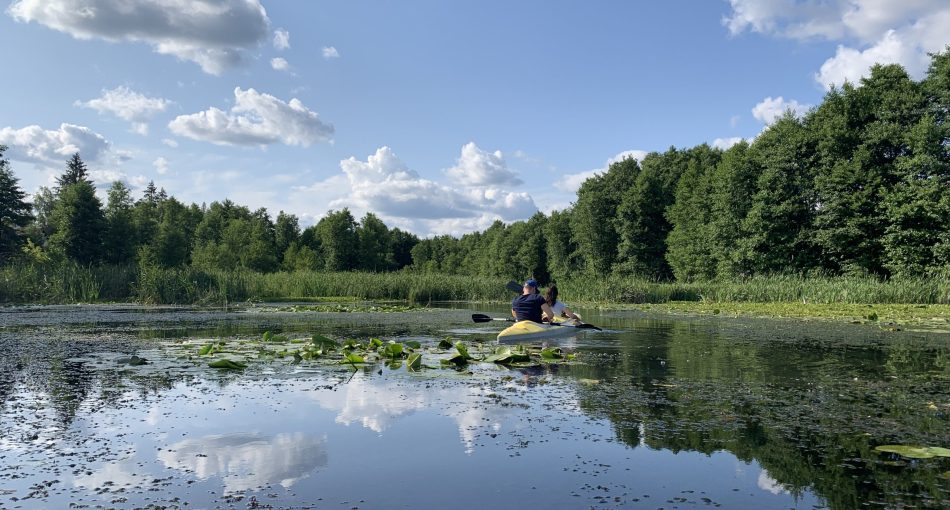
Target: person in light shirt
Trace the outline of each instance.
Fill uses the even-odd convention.
[[[545,301],[551,309],[553,314],[545,316],[549,319],[552,317],[556,318],[561,317],[573,319],[579,323],[581,322],[581,318],[568,308],[566,304],[558,300],[558,290],[556,285],[552,284],[548,289],[545,296]]]

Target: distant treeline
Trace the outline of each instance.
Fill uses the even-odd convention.
[[[297,216],[280,212],[274,222],[265,209],[251,210],[227,200],[206,206],[185,205],[150,183],[139,200],[134,200],[128,187],[121,181],[114,182],[108,192],[108,203],[103,207],[87,174],[86,166],[78,153],[73,155],[54,189],[41,188],[30,205],[3,157],[6,147],[0,146],[0,216],[3,220],[0,232],[0,266],[16,263],[26,264],[137,265],[141,267],[174,268],[193,267],[210,271],[247,270],[266,273],[281,270],[311,270],[334,271],[361,270],[378,272],[396,270],[412,264],[410,250],[419,240],[417,236],[396,228],[390,229],[375,215],[367,213],[358,224],[348,210],[331,211],[315,225],[301,230]]]
[[[500,221],[485,231],[454,238],[446,236],[423,241],[412,249],[414,267],[438,272],[565,279],[574,274],[632,276],[650,280],[705,281],[780,274],[893,277],[948,275],[950,256],[950,51],[933,56],[927,76],[917,83],[899,65],[875,66],[859,86],[848,84],[828,92],[822,103],[800,118],[788,111],[750,143],[741,142],[724,151],[704,145],[649,154],[641,162],[628,158],[582,184],[572,208],[505,226]]]
[[[330,212],[315,225],[301,230],[297,216],[280,212],[273,221],[265,208],[254,211],[227,200],[206,206],[185,205],[150,183],[141,198],[135,199],[123,182],[112,183],[105,206],[98,197],[79,153],[72,156],[53,189],[43,188],[28,202],[0,148],[0,266],[8,276],[35,275],[37,285],[49,285],[55,275],[100,275],[70,288],[116,288],[108,294],[150,296],[162,302],[161,291],[144,287],[147,282],[232,272],[339,271],[385,272],[403,270],[504,280],[533,276],[543,283],[593,277],[628,281],[681,282],[727,281],[777,275],[919,278],[950,273],[950,47],[933,58],[926,77],[918,83],[898,65],[875,66],[861,83],[830,90],[822,103],[800,118],[788,111],[750,143],[741,142],[724,151],[704,145],[651,153],[641,160],[624,159],[583,183],[571,208],[507,225],[499,221],[483,232],[425,239],[389,226],[369,212],[358,222],[347,209]],[[113,268],[82,272],[81,268]]]

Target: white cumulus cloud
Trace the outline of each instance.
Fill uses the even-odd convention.
[[[481,150],[474,142],[470,142],[462,147],[460,155],[455,166],[446,171],[447,175],[462,186],[471,186],[476,187],[489,186],[519,185],[524,182],[508,169],[502,151],[489,152]]]
[[[73,154],[78,152],[86,163],[103,162],[118,157],[111,151],[111,144],[106,138],[87,127],[64,123],[56,130],[45,130],[39,126],[33,125],[18,129],[7,127],[0,129],[0,144],[6,145],[10,148],[5,155],[12,160],[34,163],[46,166],[54,166],[65,165],[65,161]]]
[[[276,49],[281,50],[285,50],[290,48],[290,35],[288,31],[281,29],[277,29],[274,33],[273,40],[273,44]]]
[[[871,66],[876,63],[903,65],[913,77],[920,78],[925,73],[929,60],[927,53],[943,51],[947,43],[950,24],[950,3],[945,0],[907,0],[896,3],[892,0],[730,0],[732,13],[723,18],[723,23],[734,36],[747,30],[763,34],[802,40],[809,39],[822,39],[841,42],[834,56],[829,58],[815,75],[815,79],[827,89],[834,85],[840,85],[846,80],[854,82],[867,75]]]
[[[794,100],[786,101],[781,95],[773,99],[771,96],[764,99],[752,108],[753,117],[762,122],[769,125],[782,116],[787,110],[791,110],[795,115],[800,117],[805,114],[810,107],[810,105],[801,104]]]
[[[35,22],[83,40],[100,39],[112,42],[140,42],[150,45],[156,53],[176,56],[181,59],[197,63],[206,73],[217,74],[242,62],[247,51],[256,47],[266,38],[269,31],[269,20],[263,7],[258,0],[45,0],[16,0],[9,6],[8,13],[16,20],[22,22]]]
[[[163,174],[167,173],[168,169],[168,162],[166,158],[162,157],[159,157],[153,161],[153,165],[159,174]]]
[[[165,111],[172,102],[165,99],[148,97],[140,93],[133,91],[126,87],[121,86],[111,90],[103,90],[101,97],[85,101],[75,101],[76,106],[93,109],[101,113],[109,113],[132,123],[134,131],[141,134],[147,134],[148,128],[147,121],[156,114]]]
[[[332,46],[328,47],[323,47],[322,52],[323,58],[328,60],[341,57],[338,51],[335,47]]]
[[[257,92],[254,88],[243,90],[239,87],[234,90],[235,104],[228,112],[212,107],[205,111],[177,117],[169,123],[169,129],[175,134],[220,145],[262,146],[280,142],[286,145],[307,146],[317,142],[330,141],[334,132],[333,126],[320,120],[318,114],[308,108],[295,98],[285,102],[271,95]]]
[[[378,214],[389,224],[403,225],[411,230],[425,234],[434,233],[459,233],[487,227],[494,220],[514,221],[528,218],[538,210],[530,194],[505,191],[495,188],[457,188],[420,177],[418,173],[408,168],[389,147],[381,147],[364,161],[352,157],[342,161],[340,165],[350,188],[345,196],[332,202],[334,208],[349,207],[359,211],[372,211]]]
[[[920,52],[916,46],[903,39],[897,32],[891,30],[886,33],[879,42],[863,51],[841,45],[838,46],[835,56],[823,63],[820,69],[815,75],[815,79],[828,90],[834,85],[841,86],[845,81],[856,83],[863,77],[867,76],[871,67],[875,64],[902,64],[911,75],[922,76],[928,66],[929,58],[925,53]],[[950,23],[946,26],[950,31]]]
[[[286,59],[278,57],[272,58],[270,62],[273,69],[281,71],[290,71],[290,66]]]

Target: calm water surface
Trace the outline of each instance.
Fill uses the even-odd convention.
[[[280,359],[252,363],[244,371],[217,371],[187,356],[195,345],[218,339],[234,344],[257,339],[266,330],[304,339],[316,333],[335,338],[418,340],[423,344],[423,363],[435,367],[445,354],[434,347],[444,337],[463,340],[476,355],[488,353],[503,323],[472,324],[472,312],[504,315],[504,307],[453,304],[437,309],[403,313],[274,313],[256,308],[230,311],[124,306],[20,307],[0,309],[0,508],[663,508],[847,509],[858,508],[950,508],[950,458],[912,459],[874,451],[875,445],[898,444],[950,447],[950,348],[947,336],[885,331],[867,326],[795,321],[679,317],[585,310],[585,317],[606,331],[557,340],[555,344],[578,355],[574,362],[513,368],[478,362],[461,371],[428,367],[417,374],[378,363],[360,368]],[[130,366],[131,354],[147,359],[148,365]]]

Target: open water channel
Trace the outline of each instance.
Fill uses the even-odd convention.
[[[456,304],[398,313],[285,311],[265,306],[221,310],[103,305],[0,308],[0,508],[549,508],[747,508],[761,509],[950,508],[950,457],[913,458],[874,449],[884,444],[950,448],[950,341],[946,334],[888,331],[878,327],[822,322],[664,316],[633,311],[585,311],[585,319],[605,329],[551,342],[566,358],[509,367],[474,360],[457,370],[439,363],[452,353],[437,346],[446,337],[465,342],[475,359],[491,354],[502,323],[472,324],[471,313],[506,314],[503,306]],[[315,334],[335,339],[418,341],[423,358],[418,371],[380,361],[357,365],[281,356],[249,358],[243,371],[208,368],[207,358],[227,355],[232,346],[256,346],[265,330],[308,341]],[[223,353],[199,356],[201,346],[219,344]]]

